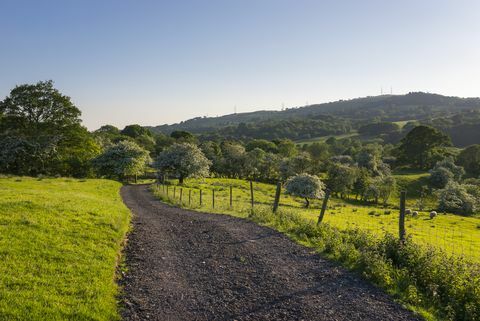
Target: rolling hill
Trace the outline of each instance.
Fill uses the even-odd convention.
[[[328,103],[299,107],[289,108],[282,111],[268,111],[264,110],[255,112],[234,114],[216,117],[198,117],[175,124],[150,127],[153,132],[168,134],[176,130],[184,130],[197,134],[201,134],[211,138],[218,135],[235,138],[257,138],[274,139],[287,138],[298,140],[331,135],[342,135],[350,133],[365,124],[379,122],[389,122],[416,121],[437,127],[451,135],[456,145],[462,146],[476,142],[480,142],[480,134],[468,137],[457,133],[458,126],[466,127],[470,133],[475,133],[480,127],[480,98],[460,98],[420,92],[414,92],[404,95],[385,95],[343,100]]]

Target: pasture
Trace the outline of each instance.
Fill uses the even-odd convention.
[[[204,179],[191,179],[186,181],[182,187],[175,185],[176,181],[171,180],[167,195],[167,186],[153,186],[154,192],[166,200],[189,208],[216,213],[225,213],[237,216],[246,217],[250,212],[251,208],[250,189],[248,181],[236,179],[208,178]],[[416,243],[425,246],[430,246],[443,251],[448,255],[462,256],[469,260],[480,262],[480,219],[476,217],[466,217],[450,214],[439,214],[435,219],[430,219],[428,211],[419,211],[418,217],[407,216],[405,224],[408,236]],[[353,200],[330,199],[324,221],[332,226],[346,230],[357,229],[368,232],[375,236],[381,237],[387,232],[394,235],[398,235],[398,220],[399,212],[397,204],[398,196],[394,195],[386,208],[375,204],[365,205]],[[308,209],[304,208],[304,200],[281,193],[280,206],[298,213],[305,218],[316,221],[321,207],[321,200],[314,200]],[[274,200],[275,186],[270,184],[254,183],[254,198],[255,206],[271,207]],[[424,173],[412,173],[404,175],[396,174],[403,177],[402,187],[415,188],[419,185],[418,181],[426,177]],[[415,211],[418,201],[413,190],[410,194],[415,195],[407,200],[407,207]],[[230,185],[232,189],[232,206],[230,206]],[[202,203],[200,206],[200,190],[202,190]],[[213,204],[213,189],[215,193],[215,204]]]
[[[0,320],[119,320],[117,305],[118,288],[115,276],[124,237],[129,227],[130,214],[119,196],[120,183],[108,180],[95,179],[83,180],[61,178],[53,179],[40,179],[21,177],[0,178]]]

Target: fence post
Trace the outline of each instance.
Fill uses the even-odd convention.
[[[167,184],[166,186],[166,193],[168,199],[169,197],[169,188]]]
[[[400,195],[400,207],[399,226],[399,238],[402,243],[403,241],[404,243],[406,234],[405,227],[405,217],[406,197],[406,191],[402,191]]]
[[[254,182],[250,181],[250,186],[251,202],[251,206],[253,210],[254,207],[254,196],[253,187],[253,183]]]
[[[278,182],[277,184],[275,196],[273,207],[273,213],[276,213],[277,210],[279,205],[281,190],[281,182]]]
[[[327,206],[329,197],[330,195],[330,190],[327,189],[324,197],[320,214],[318,218],[317,225],[321,224],[321,223],[323,220]]]
[[[232,186],[230,186],[230,210],[233,206],[233,202],[232,193]]]
[[[190,207],[191,204],[191,189],[189,189],[188,203]]]
[[[180,205],[182,205],[182,200],[183,192],[183,188],[180,188],[180,198],[179,202],[180,200]]]
[[[212,189],[212,208],[215,208],[215,191],[216,190]]]
[[[202,206],[202,191],[200,188],[199,198],[200,202],[200,206]]]
[[[174,186],[173,195],[174,200],[176,196],[176,186]]]

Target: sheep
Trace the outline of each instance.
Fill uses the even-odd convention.
[[[412,214],[412,210],[410,209],[406,209],[405,212],[406,215],[408,215]]]
[[[430,214],[430,219],[432,219],[436,217],[437,216],[437,212],[435,211],[431,211]]]
[[[418,217],[418,211],[413,211],[412,213],[412,217]]]

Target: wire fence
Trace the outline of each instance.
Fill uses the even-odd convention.
[[[205,187],[162,184],[153,185],[154,193],[165,200],[178,206],[213,213],[225,213],[246,218],[254,207],[267,207],[274,209],[275,191],[255,188],[255,183],[251,183],[250,186],[228,186],[220,184]],[[436,248],[451,256],[462,257],[469,261],[480,262],[480,220],[452,215],[446,215],[440,214],[432,220],[427,212],[422,212],[416,217],[409,215],[405,215],[405,229],[407,237],[411,237],[414,242],[422,246]],[[359,229],[380,237],[387,233],[399,235],[399,209],[384,209],[368,206],[352,206],[333,200],[326,207],[324,222],[340,229]],[[304,208],[302,199],[278,193],[278,207],[293,209],[305,218],[316,221],[320,211],[320,202],[314,203],[313,208]]]

